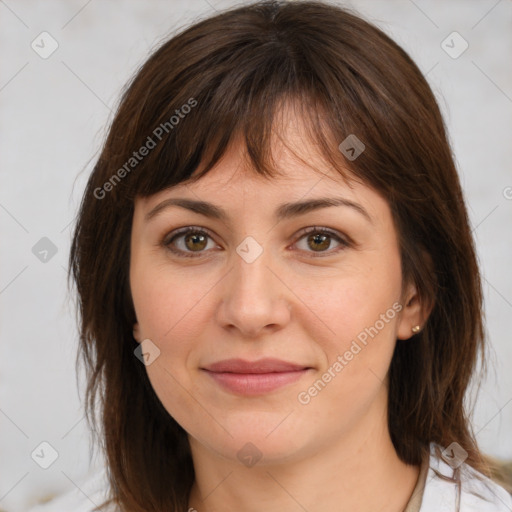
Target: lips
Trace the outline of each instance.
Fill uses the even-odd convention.
[[[281,360],[269,358],[265,358],[252,362],[239,359],[230,359],[214,363],[205,367],[204,369],[210,371],[218,373],[260,374],[282,372],[290,372],[303,370],[310,367]]]
[[[225,390],[237,395],[243,395],[252,396],[265,394],[294,382],[312,371],[311,367],[275,359],[266,358],[251,362],[239,359],[231,359],[217,362],[201,368],[206,374]]]

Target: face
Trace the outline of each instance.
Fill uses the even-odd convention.
[[[282,175],[267,181],[244,167],[243,146],[234,143],[214,169],[194,184],[183,184],[135,202],[131,244],[130,285],[137,319],[134,334],[151,355],[146,369],[153,388],[166,410],[188,432],[191,443],[234,462],[248,452],[268,463],[306,457],[354,435],[385,427],[387,390],[386,376],[397,338],[408,338],[418,318],[414,305],[415,288],[403,286],[398,241],[387,201],[368,186],[355,182],[347,183],[304,143],[295,122],[287,124],[286,143],[309,163],[300,162],[286,146],[275,143],[273,155]],[[174,199],[208,202],[225,215],[217,217],[204,208],[194,211],[167,201]],[[289,205],[321,198],[340,200],[337,205],[302,210]],[[230,363],[216,368],[214,364],[232,359],[242,360],[249,365]]]

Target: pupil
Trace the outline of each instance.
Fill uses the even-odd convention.
[[[190,249],[194,249],[193,243],[194,244],[198,242],[198,241],[202,241],[203,245],[198,249],[200,249],[204,248],[205,236],[201,234],[192,234],[188,236],[187,237],[187,247]],[[193,242],[189,245],[188,243],[189,241]]]
[[[191,234],[186,237],[188,249],[194,249],[194,245],[202,242],[202,246],[195,248],[203,249],[205,245],[205,236],[201,234]],[[329,245],[328,240],[329,236],[324,234],[314,234],[309,237],[309,240],[313,242],[313,244],[318,245],[320,249],[326,249]],[[189,241],[191,243],[189,246]]]
[[[328,248],[329,242],[325,243],[327,239],[328,241],[329,236],[324,234],[315,234],[310,237],[310,241],[312,239],[315,244],[319,244],[321,245],[323,241],[323,246],[319,248],[323,249]]]

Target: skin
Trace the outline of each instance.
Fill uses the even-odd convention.
[[[363,183],[347,183],[304,142],[300,121],[290,116],[285,124],[286,144],[307,161],[307,165],[276,139],[273,143],[273,156],[283,175],[269,181],[249,171],[243,157],[244,147],[237,140],[216,166],[195,184],[181,184],[146,198],[136,198],[131,241],[130,282],[137,319],[133,333],[138,342],[150,338],[161,353],[146,369],[153,388],[165,408],[188,433],[196,476],[188,505],[199,511],[317,511],[358,512],[369,511],[403,511],[418,479],[419,468],[401,463],[392,444],[387,425],[387,374],[396,340],[411,338],[413,326],[424,324],[427,313],[418,300],[415,287],[402,281],[397,235],[387,201]],[[314,368],[298,381],[261,396],[238,396],[224,390],[199,368],[233,356],[252,361],[265,357],[274,357]],[[379,331],[307,405],[296,398],[323,375],[364,329],[374,325],[398,301],[404,308]],[[371,222],[355,209],[343,206],[325,208],[278,222],[272,216],[281,203],[323,197],[343,197],[363,207],[371,217]],[[167,198],[187,198],[207,201],[225,209],[230,217],[227,223],[173,205],[146,222],[143,217],[154,207]],[[185,226],[199,226],[213,233],[205,242],[186,241],[186,235],[176,239],[172,247],[197,256],[188,258],[171,253],[164,243],[172,231]],[[310,226],[326,227],[355,243],[346,247],[330,236],[324,244],[309,240],[301,231]],[[256,260],[248,264],[235,250],[247,236],[253,237],[264,250]],[[250,468],[241,462],[236,453],[250,441],[262,458]]]

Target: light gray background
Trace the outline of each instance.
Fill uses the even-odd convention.
[[[123,86],[148,55],[152,47],[177,28],[235,4],[231,1],[201,0],[150,1],[76,0],[70,1],[0,0],[0,100],[1,104],[0,195],[1,256],[0,261],[0,330],[2,353],[0,360],[0,510],[24,510],[40,499],[71,489],[102,463],[96,460],[89,468],[89,438],[78,393],[74,366],[77,336],[73,306],[66,292],[66,274],[72,224],[85,183]],[[486,380],[476,407],[475,432],[484,452],[512,459],[512,345],[511,341],[512,313],[512,121],[512,78],[510,60],[512,53],[512,4],[510,0],[452,1],[399,0],[373,1],[354,0],[351,5],[386,31],[412,55],[431,83],[444,113],[467,198],[483,271],[488,333],[495,354],[491,362],[495,369]],[[43,471],[31,458],[31,452],[43,441],[49,442],[60,454],[54,465]],[[48,59],[42,59],[30,46],[43,30],[49,32],[60,46]],[[467,50],[455,60],[441,48],[442,41],[455,30],[470,44]],[[59,251],[44,264],[31,251],[41,237],[48,237]]]

